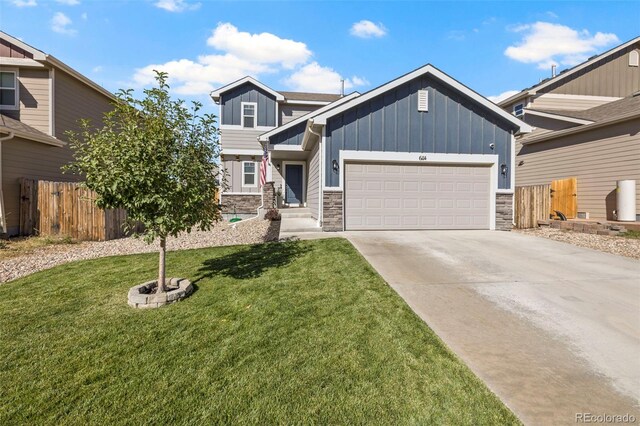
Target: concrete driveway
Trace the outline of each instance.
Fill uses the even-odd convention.
[[[640,416],[640,262],[563,243],[516,233],[483,231],[380,231],[376,232],[346,232],[346,236],[411,307],[478,376],[527,424],[576,424],[578,412],[594,415],[633,415],[638,423]]]

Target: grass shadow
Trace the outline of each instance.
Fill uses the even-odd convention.
[[[288,242],[262,244],[249,246],[242,250],[217,258],[208,259],[203,262],[202,267],[197,271],[202,274],[193,282],[196,283],[204,278],[209,278],[220,275],[240,279],[248,279],[260,277],[266,270],[282,267],[289,264],[299,257],[311,250],[297,241],[286,241]]]

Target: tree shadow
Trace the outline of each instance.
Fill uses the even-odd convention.
[[[282,267],[291,263],[296,259],[309,251],[309,248],[301,244],[300,241],[285,241],[285,242],[261,244],[250,246],[242,250],[217,258],[208,259],[203,262],[202,267],[197,271],[202,274],[193,282],[196,283],[205,278],[210,278],[216,276],[225,276],[238,279],[248,279],[257,278],[270,269]]]

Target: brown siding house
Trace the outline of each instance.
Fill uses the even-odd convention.
[[[516,139],[516,186],[543,184],[570,177],[577,177],[577,198],[578,212],[588,214],[591,219],[615,220],[616,203],[616,181],[630,179],[638,181],[636,211],[640,214],[640,69],[637,59],[640,54],[640,36],[518,94],[500,103],[506,111],[513,112],[515,104],[523,104],[522,117],[535,130]]]
[[[0,72],[3,78],[3,103],[0,107],[0,177],[1,181],[0,206],[0,232],[6,235],[15,235],[19,233],[20,198],[20,182],[22,178],[59,181],[77,180],[76,176],[63,173],[61,168],[72,160],[72,153],[68,145],[65,132],[78,129],[78,119],[88,119],[99,124],[104,113],[110,110],[114,98],[112,94],[53,57],[24,43],[0,31]],[[15,100],[10,96],[15,93]]]

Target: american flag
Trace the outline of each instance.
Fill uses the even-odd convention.
[[[267,150],[265,147],[264,152],[262,158],[260,169],[260,185],[262,188],[266,182],[266,174],[268,162],[269,155]]]

